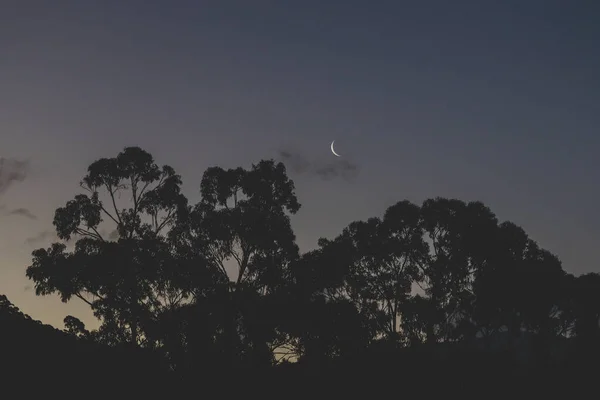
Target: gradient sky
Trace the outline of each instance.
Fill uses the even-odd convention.
[[[237,167],[277,156],[283,150],[306,160],[314,169],[334,161],[328,147],[333,139],[344,159],[358,168],[357,176],[325,179],[317,174],[290,168],[303,209],[292,221],[302,250],[311,249],[319,236],[334,237],[351,221],[381,215],[387,206],[404,198],[418,203],[435,196],[484,201],[502,219],[516,222],[544,247],[559,255],[569,273],[600,272],[599,154],[600,98],[600,3],[592,0],[414,1],[284,1],[184,1],[3,0],[0,21],[0,155],[8,160],[30,160],[30,170],[23,182],[15,181],[0,193],[0,291],[31,317],[62,327],[62,319],[69,313],[91,322],[86,306],[76,303],[64,305],[55,297],[36,297],[24,275],[33,249],[50,245],[53,211],[74,196],[89,164],[99,158],[114,156],[126,146],[139,145],[154,155],[159,164],[170,164],[183,176],[185,193],[196,202],[201,175],[208,166]],[[33,215],[10,215],[18,208],[28,209]]]

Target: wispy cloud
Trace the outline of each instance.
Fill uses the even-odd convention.
[[[29,162],[8,158],[0,157],[0,194],[4,193],[10,186],[16,182],[21,182],[25,180],[29,172]]]
[[[54,240],[58,239],[56,234],[54,231],[46,230],[42,231],[35,235],[26,239],[25,242],[28,245],[36,245],[53,240]]]
[[[345,158],[336,158],[329,161],[322,161],[308,160],[308,158],[298,151],[289,149],[285,149],[278,152],[278,158],[289,168],[296,173],[313,175],[325,180],[340,178],[349,181],[354,180],[358,175],[360,171],[359,165]]]
[[[30,211],[29,209],[25,208],[20,208],[12,210],[7,214],[12,215],[22,216],[30,219],[35,220],[37,219],[37,216]]]
[[[342,159],[326,164],[322,165],[315,169],[315,173],[319,176],[324,179],[330,179],[340,177],[347,180],[351,180],[355,179],[358,175],[359,169],[358,165],[344,159]]]

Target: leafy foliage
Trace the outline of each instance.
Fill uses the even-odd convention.
[[[131,146],[113,158],[99,160],[91,164],[81,184],[84,191],[55,212],[54,225],[61,242],[35,251],[26,275],[35,283],[36,295],[58,294],[63,302],[78,300],[87,303],[101,323],[99,330],[88,331],[82,322],[71,315],[65,319],[65,330],[71,339],[113,347],[127,346],[155,351],[174,370],[185,375],[201,369],[240,366],[269,366],[295,360],[301,365],[317,366],[370,354],[448,345],[493,347],[494,340],[507,336],[509,351],[523,336],[533,335],[548,355],[551,342],[575,338],[588,344],[600,340],[600,274],[591,274],[575,277],[565,272],[558,258],[529,238],[522,228],[510,222],[501,222],[485,204],[442,198],[427,199],[420,206],[404,200],[389,207],[382,216],[350,223],[337,237],[319,240],[317,249],[300,254],[289,218],[301,209],[284,164],[265,159],[247,169],[211,167],[205,171],[200,184],[200,201],[191,206],[181,192],[182,180],[170,166],[159,167],[148,152]],[[105,235],[107,225],[112,225],[111,234]]]

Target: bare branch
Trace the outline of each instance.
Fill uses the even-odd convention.
[[[157,226],[155,232],[156,233],[158,234],[166,225],[172,221],[173,211],[174,210],[170,209],[167,214],[163,219],[160,225]]]
[[[147,182],[142,188],[138,196],[138,203],[141,200],[147,188],[149,187],[150,183],[151,182]]]
[[[101,234],[93,227],[90,227],[90,229],[92,229],[97,236],[99,240],[104,241],[105,241]]]
[[[75,293],[75,296],[83,301],[91,307],[93,307],[93,306],[92,302],[91,302],[84,298],[81,294],[77,293]]]
[[[116,204],[115,196],[113,195],[119,190],[117,189],[113,190],[112,186],[108,185],[107,187],[113,206],[117,219],[115,222],[120,225],[122,225],[122,220]]]
[[[119,225],[120,224],[118,220],[107,210],[105,208],[100,201],[100,206],[102,211],[115,222],[115,224]]]
[[[96,239],[103,240],[102,238],[97,231],[93,228],[94,232],[90,232],[81,228],[77,227],[75,230],[75,233],[82,236],[90,237]]]

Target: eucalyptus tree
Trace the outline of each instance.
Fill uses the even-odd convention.
[[[287,285],[290,263],[298,258],[299,252],[289,218],[300,209],[293,182],[287,175],[284,164],[264,159],[248,168],[224,169],[218,166],[206,169],[200,184],[201,200],[181,218],[176,229],[171,232],[170,238],[181,259],[190,264],[195,264],[217,284],[209,287],[205,286],[206,279],[193,278],[194,307],[205,310],[204,304],[217,302],[223,306],[210,312],[210,319],[215,321],[215,340],[221,341],[227,356],[237,360],[239,354],[248,359],[258,357],[268,362],[272,361],[273,352],[281,343],[272,312],[276,312],[271,300],[276,292]]]
[[[99,340],[111,343],[128,343],[141,346],[156,346],[150,334],[156,320],[161,313],[180,304],[189,294],[174,284],[177,266],[173,263],[166,233],[176,222],[180,214],[186,212],[187,201],[180,191],[181,179],[169,165],[159,167],[150,154],[138,147],[127,147],[115,157],[99,159],[90,165],[80,185],[84,191],[56,210],[53,223],[58,236],[62,241],[34,251],[32,264],[27,268],[26,276],[34,282],[37,295],[58,294],[64,303],[76,298],[89,305],[95,316],[101,320],[101,326],[94,336]],[[69,328],[83,332],[84,327],[72,317],[67,320]],[[74,249],[68,248],[65,242],[75,240]]]
[[[403,330],[414,340],[420,338],[430,342],[456,340],[475,333],[471,321],[472,308],[476,299],[473,290],[473,284],[479,272],[486,268],[492,254],[497,226],[497,220],[494,214],[481,202],[466,203],[457,199],[435,198],[426,200],[421,207],[421,215],[424,233],[424,239],[429,245],[429,253],[422,269],[423,283],[419,282],[420,292],[407,303],[406,316]]]

